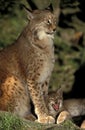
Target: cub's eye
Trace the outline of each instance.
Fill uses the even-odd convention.
[[[48,26],[49,25],[52,23],[50,19],[47,21]]]

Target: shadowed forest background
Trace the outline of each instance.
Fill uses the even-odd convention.
[[[54,69],[50,83],[50,87],[49,91],[54,90],[55,90],[59,87],[63,87],[64,92],[65,92],[64,96],[65,98],[70,97],[74,97],[78,98],[81,97],[85,97],[85,93],[84,95],[85,89],[85,47],[85,18],[84,14],[85,8],[84,9],[85,4],[85,0],[54,0],[48,1],[50,0],[27,0],[29,1],[23,0],[19,1],[15,0],[9,1],[11,0],[1,0],[0,3],[0,49],[2,49],[10,44],[11,44],[16,41],[16,40],[25,26],[27,22],[26,14],[24,8],[23,9],[23,4],[27,6],[30,9],[38,9],[36,8],[42,9],[47,8],[51,3],[53,7],[53,9],[58,8],[60,8],[60,13],[59,22],[54,42],[55,48],[55,58],[56,60]]]

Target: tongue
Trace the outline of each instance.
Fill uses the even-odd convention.
[[[59,105],[58,104],[54,104],[53,107],[56,111],[57,110],[59,109]]]

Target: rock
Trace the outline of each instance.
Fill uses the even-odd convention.
[[[59,125],[55,124],[45,125],[47,124],[42,124],[31,121],[26,120],[18,117],[12,114],[7,112],[2,112],[1,110],[0,115],[0,130],[3,130],[1,129],[6,130],[81,130],[70,121],[69,120]]]

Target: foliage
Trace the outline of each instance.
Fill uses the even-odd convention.
[[[10,113],[8,113],[0,112],[0,130],[18,130],[16,129],[20,130],[24,130],[25,126],[23,129],[23,121],[19,118],[15,116],[14,116]]]
[[[1,48],[2,48],[8,45],[8,44],[12,44],[16,39],[19,35],[22,30],[22,29],[25,25],[25,18],[23,17],[24,13],[23,14],[22,7],[21,9],[19,3],[16,2],[18,1],[12,1],[10,2],[9,0],[5,2],[6,1],[2,0],[0,2],[0,8],[1,6],[0,11],[0,31],[1,29],[0,38],[0,44]],[[4,7],[3,5],[4,3]]]

